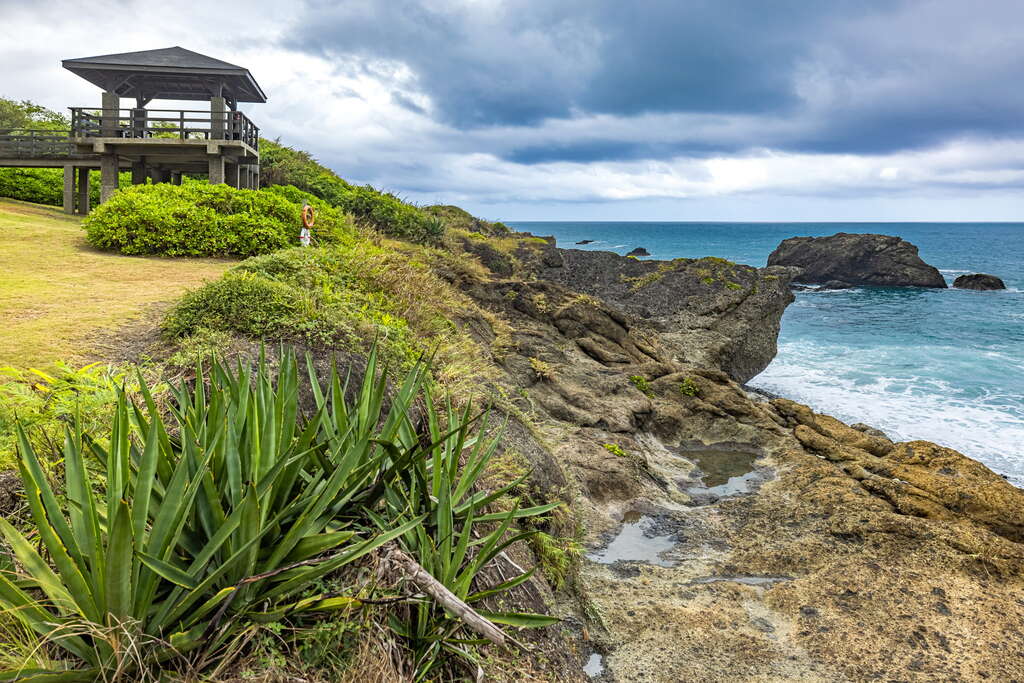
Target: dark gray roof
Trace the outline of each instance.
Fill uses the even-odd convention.
[[[266,102],[266,96],[247,69],[176,46],[160,49],[63,60],[62,66],[105,90],[113,90],[123,97],[140,97],[148,99],[204,100],[222,90],[225,96],[239,102]]]

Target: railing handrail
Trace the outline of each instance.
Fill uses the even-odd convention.
[[[258,150],[259,144],[259,129],[243,112],[231,111],[216,112],[203,110],[126,108],[69,107],[72,114],[72,126],[71,135],[77,137],[117,137],[140,138],[150,137],[154,134],[172,134],[176,132],[182,140],[198,135],[207,140],[234,140],[241,141]],[[162,114],[174,114],[174,116],[150,116],[151,113]],[[151,123],[174,124],[178,125],[151,126]],[[209,123],[209,127],[185,125]]]

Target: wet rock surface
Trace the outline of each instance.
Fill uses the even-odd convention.
[[[1000,278],[993,275],[977,273],[978,274],[971,274],[961,275],[956,278],[953,284],[954,288],[984,291],[1006,289],[1005,283]]]
[[[916,246],[897,237],[885,235],[839,233],[825,237],[793,237],[785,240],[769,255],[768,266],[788,266],[800,268],[801,272],[793,278],[794,283],[827,284],[833,289],[851,286],[866,286],[947,288],[946,282],[938,270],[921,260]]]
[[[705,261],[645,262],[604,253],[553,249],[535,249],[528,276],[464,283],[467,293],[509,327],[508,339],[493,358],[514,409],[507,409],[515,427],[509,445],[524,453],[535,470],[536,485],[565,500],[579,524],[586,553],[571,592],[556,604],[569,623],[583,624],[575,634],[577,670],[550,674],[557,680],[648,681],[929,681],[1024,680],[1024,492],[958,452],[927,442],[896,443],[867,425],[850,426],[793,401],[751,393],[735,382],[737,353],[726,339],[773,334],[789,297],[789,269],[757,269]],[[703,276],[735,282],[739,289],[702,283]],[[546,371],[539,375],[530,359],[543,362]]]

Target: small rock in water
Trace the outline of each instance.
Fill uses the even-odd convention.
[[[585,240],[577,241],[576,244],[579,245],[584,245],[588,244],[593,243],[594,240],[586,239]]]
[[[1001,290],[1006,289],[1005,283],[998,277],[988,274],[976,273],[958,276],[954,282],[954,288],[976,290],[980,291]]]
[[[640,257],[641,256],[650,256],[650,254],[644,247],[638,247],[626,254],[627,257],[632,256]]]

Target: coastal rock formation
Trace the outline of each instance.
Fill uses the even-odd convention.
[[[784,240],[769,256],[768,265],[793,266],[803,269],[792,281],[799,283],[823,283],[834,281],[851,285],[866,286],[947,288],[946,282],[938,270],[921,260],[916,246],[897,237],[877,234],[858,234],[838,233],[828,237],[795,237]]]
[[[954,288],[984,291],[1006,289],[1005,283],[999,278],[993,275],[977,273],[961,275],[956,278],[953,284]]]
[[[586,239],[575,242],[578,245],[584,245],[593,243],[594,240]]]
[[[736,381],[744,383],[767,367],[776,354],[780,319],[786,306],[794,300],[788,285],[794,271],[786,268],[759,269],[715,258],[642,261],[623,257],[611,252],[574,250],[561,250],[561,264],[556,267],[542,267],[537,272],[537,278],[561,284],[575,291],[596,297],[646,322],[657,330],[676,358],[723,371]]]
[[[650,254],[645,248],[641,247],[637,247],[632,250],[625,255],[628,257],[632,256],[637,257],[642,257],[650,256]]]
[[[789,300],[790,269],[751,269],[715,259],[640,262],[604,252],[561,251],[557,266],[552,242],[532,247],[528,276],[463,283],[464,291],[511,329],[510,352],[494,358],[514,407],[506,410],[514,423],[526,419],[530,429],[518,429],[506,446],[526,455],[535,471],[535,486],[571,500],[572,519],[561,522],[565,529],[581,528],[587,552],[571,593],[556,604],[576,642],[579,666],[595,653],[601,656],[608,680],[663,682],[741,680],[1024,680],[1024,493],[980,464],[952,450],[926,442],[895,443],[867,425],[850,426],[792,401],[749,394],[726,373],[738,356],[723,351],[741,345],[732,335],[757,335],[757,327],[773,328]],[[551,680],[585,680],[578,671],[550,671]],[[767,343],[757,343],[746,359],[767,355]]]

